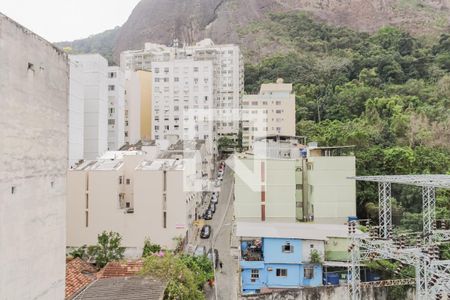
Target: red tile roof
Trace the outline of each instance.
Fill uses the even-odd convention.
[[[97,278],[104,278],[121,277],[125,277],[137,275],[138,272],[142,269],[143,265],[143,260],[131,260],[129,261],[118,261],[110,262],[98,273]]]
[[[76,259],[71,260],[66,263],[66,280],[65,295],[65,299],[71,299],[88,285],[96,279],[96,275],[97,269],[88,263],[79,258],[74,258]]]

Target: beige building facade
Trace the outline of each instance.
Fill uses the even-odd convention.
[[[262,140],[254,144],[254,152],[235,155],[233,163],[235,174],[235,214],[237,220],[246,221],[275,221],[280,222],[313,221],[317,223],[342,224],[347,221],[348,217],[356,215],[356,187],[354,182],[347,177],[355,176],[355,158],[346,147],[328,147],[322,148],[314,146],[306,147],[298,143],[292,144],[292,138],[285,141],[273,141],[271,137],[267,140]]]
[[[284,83],[283,79],[278,79],[276,83],[262,84],[259,94],[255,95],[244,95],[242,103],[242,122],[243,148],[250,148],[253,142],[258,138],[274,135],[295,136],[296,119],[295,121],[295,94],[292,90],[292,84]]]
[[[148,239],[168,249],[174,249],[180,239],[189,239],[193,233],[193,221],[199,216],[198,205],[201,200],[202,193],[203,161],[208,159],[204,155],[205,146],[185,151],[179,151],[175,146],[163,151],[146,151],[155,146],[144,146],[141,151],[119,151],[108,153],[99,160],[86,162],[68,172],[67,235],[67,247],[78,247],[84,245],[92,245],[97,243],[97,235],[105,230],[118,232],[123,237],[122,244],[126,249],[126,257],[140,257],[145,240]]]
[[[149,71],[138,70],[136,71],[126,71],[126,85],[125,108],[125,142],[129,144],[134,144],[141,140],[150,140],[152,136],[153,117],[152,112],[152,73]]]

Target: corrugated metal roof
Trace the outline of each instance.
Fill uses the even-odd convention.
[[[283,238],[289,238],[311,240],[326,240],[331,237],[348,238],[348,230],[347,225],[325,224],[303,223],[282,223],[260,222],[237,222],[236,236],[245,237],[260,237]]]

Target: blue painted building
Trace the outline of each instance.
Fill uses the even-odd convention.
[[[324,262],[325,244],[327,237],[327,228],[321,225],[313,227],[303,223],[254,223],[238,222],[236,234],[240,240],[241,255],[240,260],[242,294],[258,293],[264,289],[311,287],[321,286],[323,282],[323,270],[321,262]],[[319,254],[320,261],[315,260],[311,261],[311,252]],[[342,225],[342,230],[339,234],[346,234],[346,227]]]

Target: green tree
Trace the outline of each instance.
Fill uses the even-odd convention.
[[[110,231],[110,232],[104,231],[98,235],[98,241],[97,245],[88,248],[88,254],[95,258],[95,262],[98,267],[104,267],[108,262],[122,259],[124,256],[125,247],[121,247],[121,242],[122,238],[119,233]]]
[[[212,265],[210,261],[205,258],[195,258],[191,256],[175,255],[169,252],[165,252],[163,256],[150,255],[145,258],[143,269],[141,272],[142,275],[151,275],[161,279],[168,283],[165,292],[165,299],[181,299],[192,300],[205,299],[202,289],[207,280],[212,279]]]

